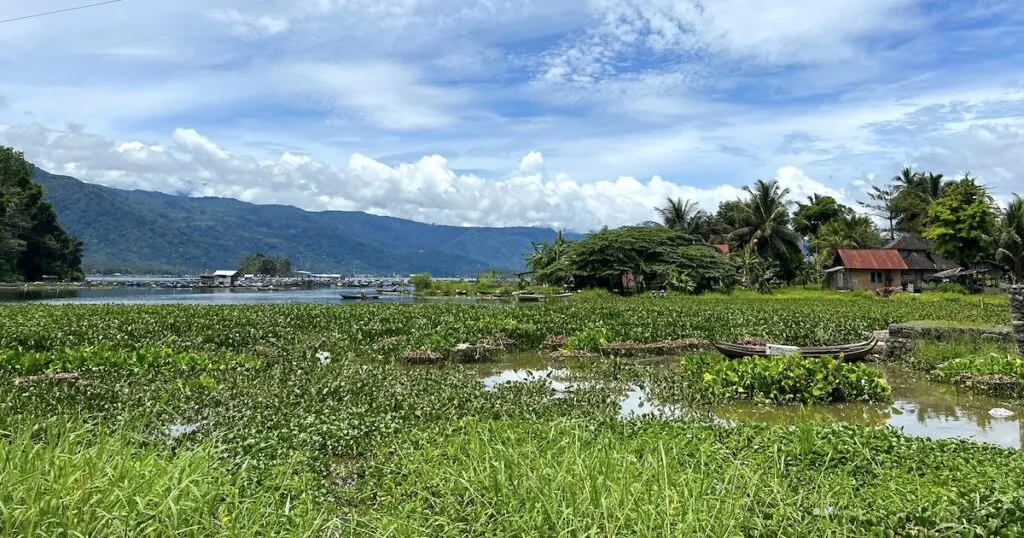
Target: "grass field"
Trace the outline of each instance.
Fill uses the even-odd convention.
[[[729,362],[707,352],[691,354],[669,369],[607,359],[582,364],[570,373],[571,390],[558,390],[545,379],[484,388],[474,367],[454,364],[412,367],[395,360],[402,351],[507,338],[529,352],[553,335],[600,341],[764,337],[801,344],[849,341],[892,322],[926,319],[968,323],[1005,323],[1005,301],[840,299],[740,297],[594,300],[516,308],[457,305],[240,306],[224,307],[0,306],[0,534],[11,536],[552,536],[865,536],[1013,536],[1024,532],[1024,456],[1015,451],[966,442],[909,438],[889,429],[815,423],[786,427],[752,424],[724,427],[708,418],[619,418],[619,399],[628,385],[644,384],[661,402],[684,406],[748,397],[765,403],[888,398],[887,385],[870,366],[789,359]]]

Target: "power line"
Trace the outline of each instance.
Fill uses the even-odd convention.
[[[38,13],[30,15],[13,18],[2,20],[0,20],[0,24],[53,15],[56,14],[85,9],[115,3],[124,1],[122,0],[105,0],[105,1],[68,8]]]

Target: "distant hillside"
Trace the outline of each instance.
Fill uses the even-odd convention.
[[[534,228],[472,228],[434,225],[358,212],[309,212],[291,206],[251,204],[228,198],[196,198],[145,191],[113,189],[37,170],[36,179],[46,188],[48,201],[55,207],[61,226],[85,243],[84,267],[88,271],[165,271],[233,268],[244,254],[255,251],[291,257],[294,268],[324,272],[394,273],[429,272],[434,275],[466,275],[493,268],[511,270],[524,268],[524,254],[532,250],[530,243],[553,239],[553,230]]]

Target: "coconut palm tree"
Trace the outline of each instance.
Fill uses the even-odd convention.
[[[943,193],[948,182],[944,180],[944,175],[940,174],[930,173],[920,175],[918,183],[918,190],[929,203],[939,198]]]
[[[776,180],[767,181],[758,180],[751,189],[750,185],[744,188],[749,196],[739,213],[739,226],[729,234],[729,242],[742,249],[752,244],[754,249],[762,258],[779,261],[789,260],[793,253],[799,252],[801,238],[797,232],[790,228],[790,217],[786,198],[790,191],[781,187]]]
[[[656,209],[662,219],[662,226],[678,231],[684,235],[690,240],[698,240],[705,241],[707,237],[706,228],[710,217],[708,213],[704,211],[693,201],[667,198],[665,206]]]
[[[1016,283],[1024,281],[1024,199],[1019,195],[1015,195],[1014,199],[1010,201],[1006,208],[1000,211],[995,234],[995,240],[998,247],[995,259],[1005,267],[1012,281]]]

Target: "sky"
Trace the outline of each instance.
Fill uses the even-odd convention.
[[[483,226],[541,226],[580,231],[650,221],[667,197],[689,199],[712,211],[757,179],[778,179],[795,202],[820,192],[854,204],[872,184],[882,185],[905,165],[955,176],[970,171],[1003,200],[1024,187],[1024,2],[1016,0],[288,0],[127,0],[80,10],[0,24],[0,144],[15,147],[43,169],[109,186],[293,205],[310,210],[355,210],[440,224]],[[0,0],[0,20],[80,6],[97,0]]]

